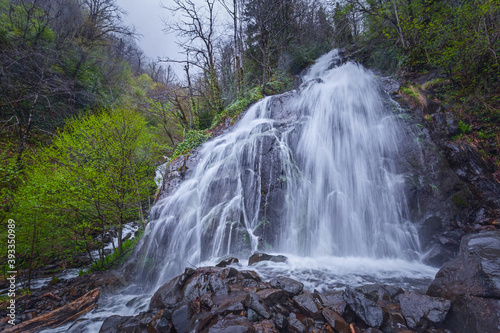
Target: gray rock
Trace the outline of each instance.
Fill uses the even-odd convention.
[[[280,255],[268,255],[270,254],[256,252],[251,256],[250,256],[248,264],[249,266],[255,264],[259,262],[265,261],[278,262],[283,262],[281,263],[287,262],[288,258],[286,256]]]
[[[441,298],[422,295],[409,291],[399,296],[402,313],[406,320],[409,327],[414,328],[421,327],[426,328],[429,320],[432,323],[439,323],[445,320],[447,314],[450,308],[450,301]]]
[[[294,302],[303,313],[309,316],[317,319],[321,318],[321,311],[317,305],[314,300],[314,298],[309,292],[303,291],[302,294],[295,296],[293,299]]]
[[[254,293],[250,293],[246,299],[245,298],[244,304],[246,307],[251,309],[255,311],[261,316],[267,319],[271,318],[271,314],[268,307],[266,306],[264,302],[258,295]]]
[[[137,333],[141,332],[145,329],[143,327],[142,330],[138,319],[134,317],[124,317],[116,315],[109,317],[105,320],[100,329],[99,333],[119,333],[117,332]]]
[[[230,257],[230,258],[225,259],[220,262],[215,266],[218,267],[225,267],[232,264],[237,263],[239,263],[239,259],[234,257]]]
[[[288,332],[295,333],[302,333],[306,331],[306,328],[298,319],[290,317],[289,319],[288,317]]]
[[[175,329],[178,333],[185,333],[189,332],[191,313],[190,315],[189,303],[185,301],[182,303],[173,311],[172,316],[172,322]]]
[[[477,234],[471,234],[463,237],[460,247],[460,252],[457,258],[446,264],[439,271],[427,291],[427,295],[442,297],[450,300],[452,304],[450,312],[443,325],[457,332],[499,332],[500,322],[500,269],[500,231],[490,231]]]
[[[437,274],[435,279],[428,288],[427,294],[433,296],[438,296],[450,299],[457,295],[467,295],[481,297],[496,298],[500,298],[500,231],[490,231],[477,234],[466,235],[462,240],[460,248],[460,253],[458,257],[441,268]]]
[[[330,309],[326,308],[322,310],[322,314],[325,319],[336,332],[343,333],[350,333],[349,325],[344,319],[341,315]]]
[[[251,333],[255,332],[253,326],[245,317],[235,316],[229,316],[222,318],[202,332],[213,333]]]
[[[302,283],[292,279],[286,277],[280,276],[275,278],[274,278],[269,282],[271,287],[274,288],[278,288],[283,290],[293,296],[298,294],[302,291],[304,286]]]
[[[367,325],[371,327],[380,328],[384,324],[388,317],[387,313],[383,311],[381,307],[361,293],[356,291],[349,287],[347,287],[345,291],[343,296],[345,301],[355,314]]]

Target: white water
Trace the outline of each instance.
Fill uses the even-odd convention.
[[[396,155],[401,137],[393,114],[384,108],[384,96],[377,87],[373,74],[352,62],[330,69],[332,61],[340,62],[335,50],[319,59],[304,77],[304,86],[286,102],[281,113],[274,109],[281,97],[266,98],[253,106],[231,131],[204,144],[198,154],[199,161],[188,177],[173,194],[155,205],[137,259],[140,266],[136,284],[146,290],[146,294],[136,296],[132,291],[102,299],[99,309],[87,315],[69,331],[95,331],[106,317],[113,315],[134,315],[144,310],[152,293],[161,285],[190,266],[214,265],[221,257],[236,256],[244,261],[256,250],[287,255],[288,263],[260,263],[253,267],[265,280],[280,274],[305,282],[306,288],[322,290],[374,283],[390,283],[409,288],[424,288],[438,270],[419,262],[420,249],[417,232],[409,221],[401,176],[397,174],[393,159]],[[272,197],[277,187],[282,190],[282,202]],[[138,302],[126,305],[133,297],[138,297]]]

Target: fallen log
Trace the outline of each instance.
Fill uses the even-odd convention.
[[[44,328],[55,328],[75,319],[95,308],[98,299],[100,295],[100,288],[96,288],[88,292],[88,293],[69,304],[30,320],[21,323],[3,331],[5,333],[15,333],[19,332],[28,333],[34,333]]]

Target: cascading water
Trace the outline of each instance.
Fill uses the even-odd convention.
[[[232,131],[205,144],[199,152],[199,163],[175,193],[157,203],[152,212],[152,222],[141,253],[143,265],[139,280],[152,279],[152,285],[156,286],[179,273],[187,266],[226,256],[247,256],[259,249],[316,258],[320,256],[384,258],[408,259],[418,253],[419,246],[417,233],[408,221],[402,179],[398,174],[392,158],[398,151],[398,129],[393,117],[382,102],[383,97],[378,89],[373,74],[352,62],[339,67],[332,66],[341,62],[336,50],[321,57],[304,77],[305,84],[300,90],[283,97],[269,97],[253,105]]]
[[[251,107],[240,121],[228,132],[206,143],[198,150],[196,166],[186,172],[186,178],[172,194],[161,199],[152,209],[150,222],[133,261],[137,263],[136,284],[116,295],[100,300],[100,307],[69,328],[64,326],[60,331],[87,332],[97,331],[104,319],[114,314],[131,315],[145,310],[152,293],[161,285],[190,266],[212,265],[223,257],[235,256],[245,260],[256,250],[284,254],[289,258],[287,263],[262,263],[252,266],[265,280],[276,275],[285,275],[303,282],[307,289],[324,289],[375,283],[392,283],[408,288],[425,287],[438,270],[421,263],[418,258],[420,252],[417,232],[411,223],[404,193],[404,177],[398,174],[398,167],[394,161],[404,134],[396,120],[397,116],[387,108],[388,97],[379,90],[374,75],[355,63],[342,64],[337,51],[332,51],[319,59],[303,78],[304,82],[298,91],[265,98]]]
[[[403,189],[403,179],[396,174],[393,159],[398,150],[398,141],[401,136],[393,116],[385,109],[373,75],[355,64],[349,63],[341,67],[327,70],[332,60],[332,53],[321,57],[305,78],[309,80],[321,77],[319,81],[302,90],[296,101],[298,107],[308,119],[302,132],[295,156],[296,165],[300,172],[290,180],[287,198],[288,207],[280,251],[312,256],[325,255],[373,257],[406,257],[419,248],[416,231],[405,220],[407,213]]]

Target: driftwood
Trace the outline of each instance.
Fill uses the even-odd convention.
[[[32,333],[36,332],[44,328],[55,328],[75,319],[84,314],[92,310],[96,305],[96,303],[100,295],[100,289],[96,288],[69,304],[55,310],[14,326],[2,332],[5,333],[17,333],[15,332]]]

